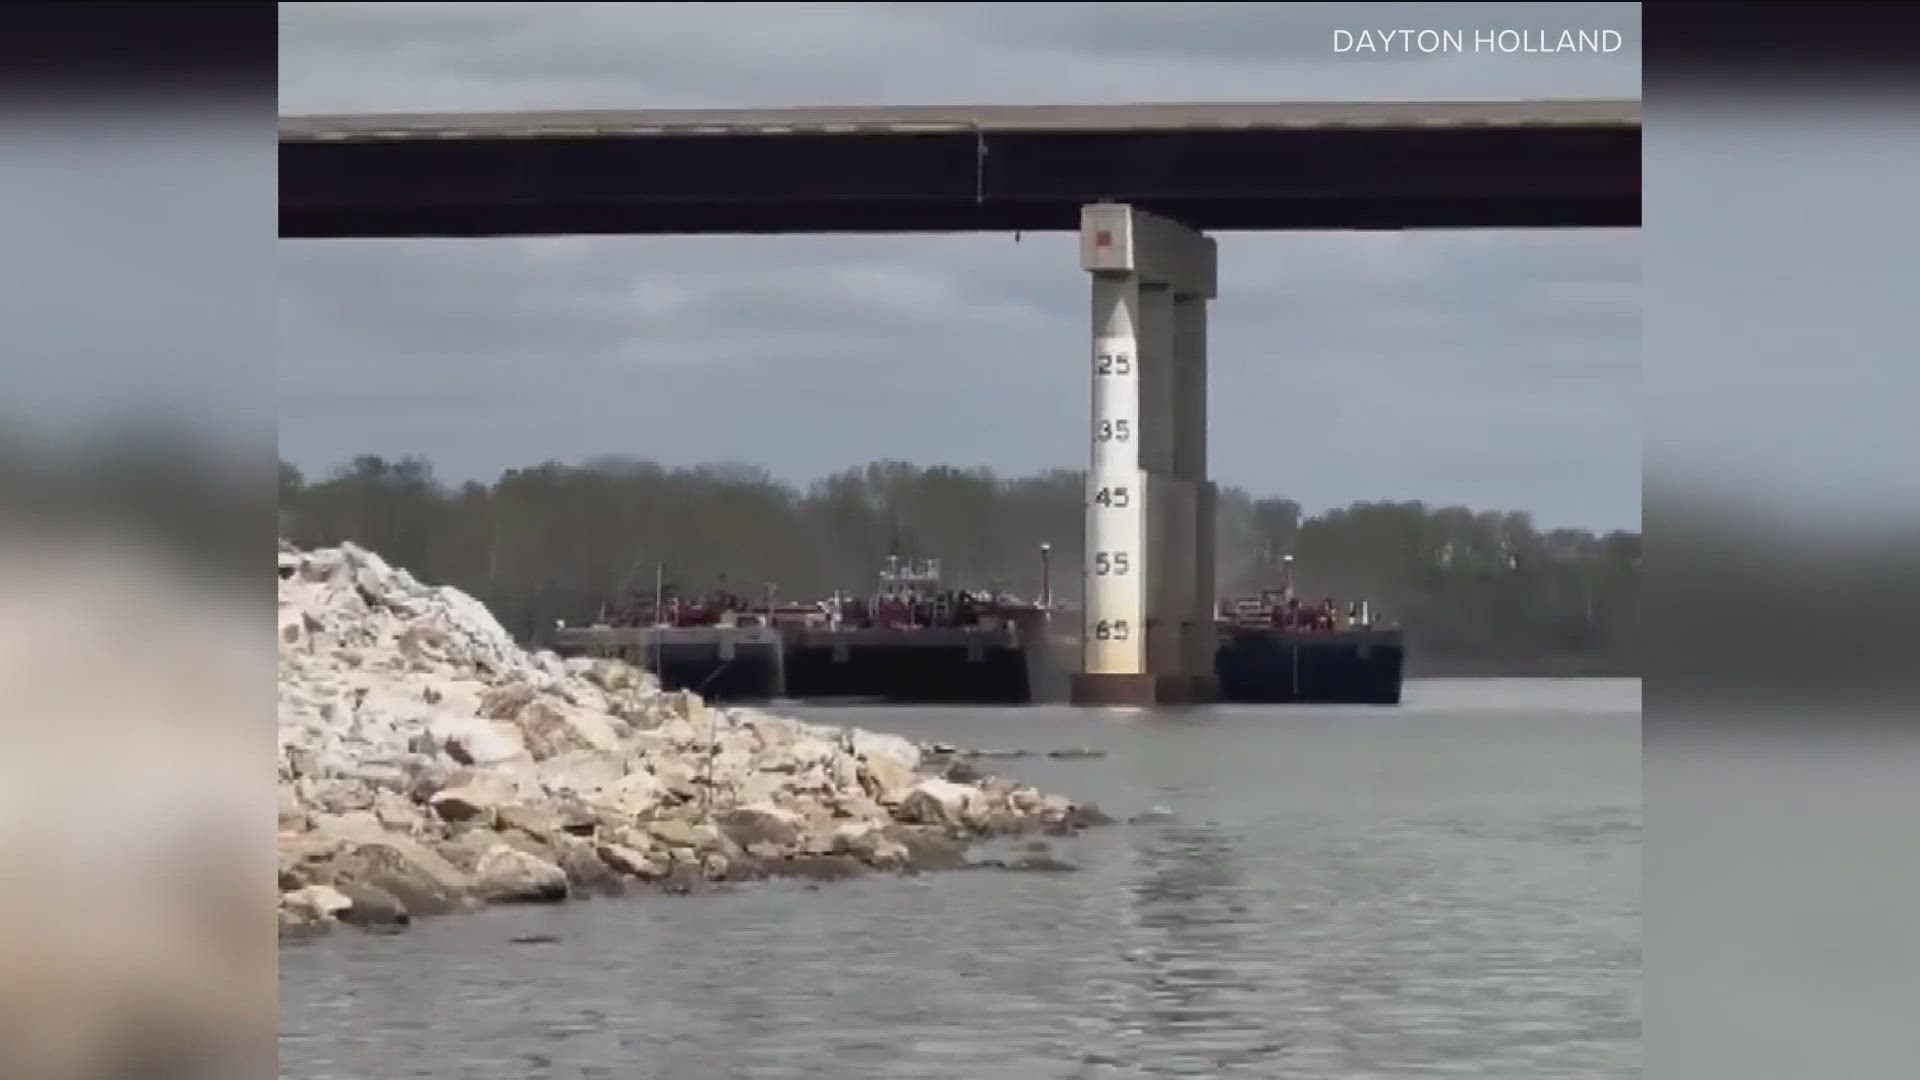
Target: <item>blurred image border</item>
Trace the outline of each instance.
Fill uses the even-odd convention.
[[[1643,624],[1645,1061],[1648,1075],[1704,1080],[1906,1076],[1920,1053],[1911,1025],[1919,939],[1909,920],[1919,884],[1904,823],[1916,819],[1915,681],[1908,622],[1920,589],[1920,496],[1852,496],[1782,467],[1796,439],[1847,448],[1868,475],[1906,468],[1915,456],[1916,428],[1875,422],[1843,407],[1849,397],[1887,393],[1877,382],[1908,358],[1858,316],[1868,296],[1891,296],[1855,258],[1862,232],[1841,222],[1856,203],[1847,186],[1867,177],[1831,166],[1835,155],[1870,145],[1920,147],[1920,101],[1905,12],[1887,5],[1649,4],[1644,9],[1647,450],[1644,493],[1647,563]],[[1767,370],[1768,393],[1740,392],[1761,375],[1722,331],[1738,319],[1745,338],[1822,343],[1784,370]],[[1791,229],[1731,217],[1698,194],[1721,186],[1730,191],[1786,190],[1778,210]],[[1704,446],[1700,417],[1740,412],[1748,430],[1775,430],[1779,442]],[[1807,284],[1857,284],[1844,311]],[[1911,219],[1884,223],[1889,233],[1920,240]],[[1778,270],[1756,293],[1753,266]]]
[[[274,413],[276,10],[268,4],[18,3],[0,17],[0,151],[47,199],[25,240],[0,246],[1,305],[51,318],[15,328],[0,391],[0,802],[0,1011],[0,1076],[83,1080],[130,1075],[269,1076],[275,1055],[277,939],[273,901],[273,665],[262,559],[273,515]],[[50,369],[82,397],[43,408],[33,369]],[[168,281],[141,277],[164,258]]]

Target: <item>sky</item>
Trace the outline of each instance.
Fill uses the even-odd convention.
[[[428,456],[444,480],[491,479],[504,468],[617,454],[674,464],[743,461],[797,484],[878,458],[992,468],[1008,475],[1087,464],[1086,284],[1071,233],[904,236],[662,237],[281,241],[279,431],[282,457],[315,476],[359,453]],[[282,3],[281,113],[816,105],[1499,99],[1640,96],[1638,4],[1216,4],[778,5]],[[1220,233],[1220,292],[1210,320],[1210,469],[1217,482],[1297,500],[1313,512],[1359,500],[1404,499],[1531,513],[1542,527],[1639,528],[1641,503],[1641,240],[1638,229],[1399,233]],[[1620,29],[1627,47],[1612,55],[1363,57],[1334,54],[1335,29]]]

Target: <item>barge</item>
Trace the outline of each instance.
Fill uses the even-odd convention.
[[[1266,704],[1298,703],[1398,705],[1401,700],[1406,645],[1399,629],[1347,628],[1331,631],[1235,626],[1224,630],[1214,659],[1219,701],[1231,703]]]
[[[1298,703],[1398,705],[1401,699],[1406,648],[1402,631],[1396,626],[1377,624],[1368,601],[1349,604],[1344,613],[1333,597],[1305,603],[1293,591],[1290,556],[1284,588],[1241,598],[1216,620],[1219,638],[1214,661],[1219,700],[1231,703],[1268,704]]]
[[[604,611],[593,626],[556,628],[548,645],[562,655],[619,656],[655,672],[667,690],[690,690],[714,701],[740,703],[785,700],[937,705],[1019,705],[1068,701],[1069,673],[1077,667],[1078,642],[1067,628],[1079,626],[1078,612],[1008,596],[945,587],[938,560],[907,562],[893,558],[869,597],[836,595],[822,602],[776,604],[771,588],[759,605],[722,590],[690,598],[667,586]],[[1331,598],[1308,602],[1295,596],[1289,571],[1286,587],[1240,598],[1216,612],[1215,701],[1248,704],[1399,704],[1406,648],[1400,628],[1376,623],[1365,601],[1341,611]]]
[[[899,704],[1020,705],[1030,703],[1049,680],[1043,666],[1047,611],[1041,606],[1009,597],[944,587],[939,560],[908,562],[892,558],[870,597],[836,595],[822,602],[778,605],[771,596],[757,606],[725,591],[688,599],[663,586],[652,600],[636,598],[587,627],[556,627],[550,645],[559,654],[620,656],[656,672],[666,690],[688,689],[716,701],[821,700]]]

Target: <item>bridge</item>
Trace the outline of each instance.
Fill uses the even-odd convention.
[[[618,233],[1035,231],[1077,228],[1079,206],[1104,201],[1137,204],[1202,230],[1638,226],[1640,210],[1640,110],[1637,101],[1490,103],[942,107],[295,117],[280,121],[281,235],[288,237],[521,235]]]
[[[1091,277],[1091,397],[1083,670],[1074,680],[1073,699],[1090,705],[1201,700],[1212,694],[1213,595],[1214,486],[1207,473],[1207,305],[1217,295],[1215,231],[1640,227],[1641,111],[1638,101],[1562,101],[833,108],[286,117],[280,120],[280,228],[283,238],[438,237],[577,234],[1080,231],[1081,266]]]

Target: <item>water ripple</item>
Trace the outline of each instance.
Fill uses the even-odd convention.
[[[1098,762],[1004,762],[1008,774],[1093,798],[1122,818],[1163,804],[1170,812],[1059,844],[1077,874],[951,874],[936,881],[874,878],[816,891],[758,888],[725,897],[607,901],[432,921],[394,938],[346,935],[282,951],[283,1077],[635,1078],[1099,1078],[1239,1076],[1312,1080],[1419,1077],[1606,1080],[1639,1075],[1639,915],[1638,714],[1498,709],[1412,712],[1343,727],[1317,717],[1233,709],[1181,725],[1090,722],[1086,713],[1039,710],[904,712],[854,721],[952,741],[1012,746],[1088,745],[1109,755]],[[557,939],[535,950],[510,941],[529,932]]]

